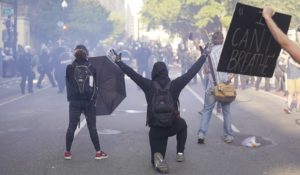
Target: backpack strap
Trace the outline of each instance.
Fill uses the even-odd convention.
[[[165,87],[166,88],[162,88],[158,82],[157,81],[153,81],[156,88],[156,89],[161,90],[169,90],[171,85],[171,82],[173,81],[169,81]],[[179,112],[180,110],[180,103],[179,99],[174,103],[177,103],[178,109]]]
[[[156,81],[153,81],[154,83],[155,88],[159,90],[166,90],[170,89],[171,83],[171,81],[167,83],[168,84],[164,87],[166,88],[162,88],[160,84]]]

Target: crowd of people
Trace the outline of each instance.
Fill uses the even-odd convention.
[[[277,26],[271,17],[275,12],[270,8],[264,8],[263,13],[266,23],[275,39],[280,45],[284,49],[279,56],[273,78],[265,78],[218,72],[216,70],[220,57],[224,40],[222,32],[218,31],[212,32],[210,45],[205,45],[201,38],[195,38],[191,32],[175,47],[170,44],[163,44],[159,42],[143,42],[131,40],[119,41],[109,45],[99,44],[93,48],[85,41],[83,46],[74,41],[76,47],[59,44],[55,45],[51,42],[41,45],[39,51],[28,45],[23,47],[19,46],[16,60],[13,59],[9,50],[1,50],[1,57],[3,77],[11,77],[15,71],[21,77],[20,90],[22,94],[34,92],[33,80],[37,79],[36,88],[44,88],[45,75],[53,88],[58,87],[58,93],[63,93],[66,87],[69,104],[69,124],[66,136],[66,150],[64,154],[65,159],[71,159],[71,149],[75,130],[80,118],[81,113],[85,114],[89,131],[96,153],[95,159],[108,158],[107,154],[101,150],[96,125],[95,100],[95,87],[90,97],[82,94],[83,88],[96,86],[94,84],[86,86],[80,82],[80,76],[86,76],[93,81],[97,80],[95,70],[88,61],[88,56],[106,55],[119,66],[121,70],[133,80],[145,94],[147,105],[147,124],[150,128],[149,133],[149,140],[152,166],[157,170],[164,173],[168,172],[169,168],[165,160],[168,138],[175,135],[177,139],[177,146],[176,159],[179,163],[184,161],[184,152],[187,135],[187,124],[180,114],[178,107],[180,94],[182,90],[188,83],[197,84],[197,74],[200,78],[202,86],[205,91],[203,110],[199,113],[202,115],[197,136],[198,144],[204,144],[213,110],[216,105],[217,112],[222,114],[224,121],[223,138],[226,143],[234,143],[234,134],[231,128],[231,120],[230,103],[217,101],[213,93],[214,81],[211,77],[212,71],[216,75],[218,83],[233,83],[236,88],[246,89],[253,86],[256,90],[260,90],[262,81],[264,81],[264,90],[280,92],[287,97],[287,105],[284,111],[289,114],[295,111],[300,112],[300,46],[289,39]],[[165,127],[155,116],[153,110],[153,98],[156,92],[156,86],[167,88],[171,95],[174,109],[174,119],[172,119],[171,126]],[[181,75],[172,81],[169,76],[169,66],[181,67]],[[86,69],[87,75],[74,73],[80,68]],[[209,66],[206,60],[209,54],[215,70]],[[206,47],[210,47],[209,52],[205,52]]]

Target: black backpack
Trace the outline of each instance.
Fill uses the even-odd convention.
[[[91,66],[92,65],[88,62],[84,64],[79,64],[75,62],[73,62],[74,70],[74,78],[77,85],[77,89],[80,96],[83,96],[90,100],[94,100],[96,96],[97,89],[93,75],[93,74],[90,68]]]
[[[151,108],[152,110],[152,120],[151,122],[152,126],[163,127],[168,127],[172,126],[173,123],[176,116],[176,113],[177,109],[175,109],[175,105],[170,89],[171,82],[168,83],[165,88],[162,88],[155,80],[154,83],[155,91],[152,100]]]

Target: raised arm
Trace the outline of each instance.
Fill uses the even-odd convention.
[[[270,31],[273,36],[280,46],[290,54],[293,59],[299,63],[300,63],[300,46],[298,45],[294,42],[289,39],[286,34],[282,32],[282,31],[277,25],[272,18],[273,14],[274,16],[274,11],[272,8],[266,7],[263,10],[263,16]]]
[[[204,63],[205,63],[206,57],[202,55],[192,66],[186,73],[177,78],[173,81],[176,87],[181,90],[181,88],[182,90],[187,83],[188,85],[188,83],[199,71]]]
[[[117,55],[117,53],[113,50],[111,50],[107,56],[117,64],[123,72],[131,78],[139,87],[145,91],[146,91],[151,88],[151,80],[148,79],[143,77],[143,76],[139,74],[134,70],[123,62],[121,60],[121,54]]]

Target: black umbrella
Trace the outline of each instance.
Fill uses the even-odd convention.
[[[97,80],[98,92],[96,110],[96,114],[99,115],[107,115],[111,114],[114,110],[121,102],[126,96],[125,82],[123,73],[117,65],[116,65],[110,60],[105,56],[100,56],[96,57],[90,57],[89,60],[97,72]]]

